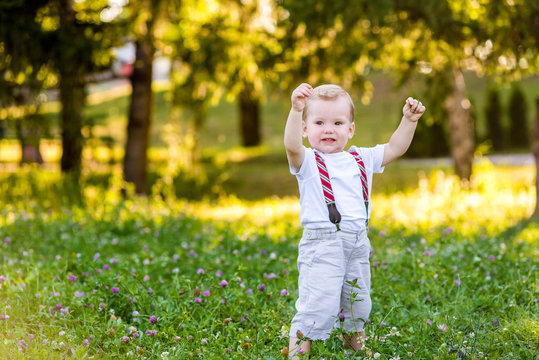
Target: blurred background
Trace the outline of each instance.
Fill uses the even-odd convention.
[[[67,202],[82,202],[110,191],[127,196],[138,194],[159,198],[216,199],[226,195],[248,200],[298,195],[296,180],[289,172],[282,140],[292,90],[303,81],[311,84],[336,83],[348,90],[356,102],[356,134],[351,143],[366,147],[387,142],[401,119],[403,102],[409,95],[419,98],[427,107],[407,155],[386,171],[390,175],[376,179],[375,191],[388,192],[416,186],[423,173],[434,168],[470,182],[477,159],[486,156],[497,166],[527,166],[528,171],[535,163],[532,154],[533,129],[539,105],[539,2],[519,0],[326,1],[306,0],[130,0],[13,0],[0,3],[0,197],[4,202],[32,199],[51,209]]]

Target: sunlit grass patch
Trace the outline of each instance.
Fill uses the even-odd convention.
[[[108,188],[84,176],[79,203],[70,202],[71,194],[60,174],[28,167],[23,173],[3,174],[0,183],[0,317],[0,354],[9,358],[115,358],[252,358],[277,359],[288,344],[286,330],[293,315],[297,289],[296,249],[301,234],[298,197],[245,200],[230,195],[196,202],[176,199],[165,182],[153,196],[137,199],[129,188],[123,199],[121,169],[115,169],[107,180]],[[478,358],[535,358],[538,350],[537,223],[527,221],[534,208],[533,169],[529,167],[501,169],[484,164],[478,168],[469,186],[462,186],[456,178],[446,172],[434,171],[421,176],[417,186],[392,193],[374,193],[370,235],[373,252],[371,260],[373,309],[366,329],[368,337],[364,350],[353,357],[344,350],[336,332],[327,342],[315,342],[310,358],[361,359],[431,359]]]
[[[524,228],[515,235],[515,239],[516,238],[520,241],[524,241],[528,242],[532,244],[538,245],[539,241],[539,225],[536,223],[531,223],[526,227]],[[539,258],[539,247],[536,246],[534,251],[534,255]]]
[[[514,226],[522,219],[529,217],[533,212],[535,204],[534,171],[533,167],[526,167],[506,169],[497,169],[485,161],[482,166],[476,167],[475,172],[469,185],[463,186],[456,176],[446,174],[440,171],[431,172],[429,176],[421,175],[417,188],[402,192],[377,195],[374,188],[373,203],[373,219],[386,219],[413,232],[420,230],[425,231],[441,225],[449,226],[465,234],[474,233],[485,231],[490,233],[499,232],[508,227]]]

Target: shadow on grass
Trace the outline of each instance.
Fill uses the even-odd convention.
[[[531,228],[531,229],[535,228],[539,231],[539,216],[536,215],[529,218],[522,219],[514,225],[509,227],[497,234],[497,237],[513,241],[517,240],[518,235],[523,233],[526,229]],[[534,241],[539,241],[537,237]]]

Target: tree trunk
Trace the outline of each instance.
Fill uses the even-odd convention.
[[[252,96],[252,91],[245,89],[240,93],[240,117],[241,123],[242,145],[248,147],[260,145],[261,141],[259,99]]]
[[[147,150],[149,142],[149,137],[153,102],[152,83],[152,68],[154,53],[153,44],[147,39],[139,39],[136,44],[136,57],[133,72],[130,78],[132,86],[132,91],[127,132],[127,140],[125,149],[124,168],[124,180],[135,184],[136,193],[141,194],[146,193],[147,179]]]
[[[533,144],[532,151],[535,158],[536,166],[536,206],[535,210],[533,214],[534,217],[539,217],[539,96],[536,100],[536,113],[534,125],[533,136],[533,140],[532,138]]]
[[[19,119],[16,123],[16,132],[21,148],[21,164],[34,163],[43,164],[43,159],[40,150],[40,142],[42,134],[41,128],[36,120],[35,114],[29,114],[25,114],[23,119]]]
[[[81,172],[83,141],[82,131],[83,119],[83,111],[85,100],[85,65],[73,60],[75,56],[60,55],[56,60],[59,76],[59,83],[60,99],[62,106],[61,116],[62,136],[62,148],[61,169],[63,173],[68,173],[77,185]],[[70,41],[82,41],[84,36],[81,32],[81,28],[76,25],[76,19],[75,12],[73,8],[73,0],[59,0],[60,10],[60,25],[63,30],[60,33],[60,37],[58,41],[66,41],[65,37],[70,36]]]
[[[73,64],[70,66],[60,70],[59,83],[61,104],[62,104],[61,120],[62,128],[62,149],[61,168],[62,172],[72,174],[74,179],[78,179],[81,171],[83,140],[82,131],[83,119],[83,111],[85,99],[85,85],[76,66]]]
[[[444,103],[445,108],[449,117],[450,131],[451,155],[453,160],[456,174],[463,180],[469,181],[471,176],[474,150],[474,138],[473,123],[470,114],[470,110],[469,103],[465,97],[465,84],[463,75],[460,70],[453,70],[453,82],[451,86],[451,91]]]
[[[195,171],[201,170],[202,148],[201,144],[199,140],[199,135],[203,125],[205,123],[207,116],[207,106],[205,100],[194,100],[191,105],[193,113],[192,120],[192,125],[190,131],[192,138],[192,143],[190,164],[190,168]]]

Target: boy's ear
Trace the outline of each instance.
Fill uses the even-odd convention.
[[[302,135],[305,139],[307,136],[307,126],[305,121],[303,119],[302,122]]]
[[[349,128],[349,138],[350,140],[353,136],[355,132],[355,124],[356,123],[352,122]]]

